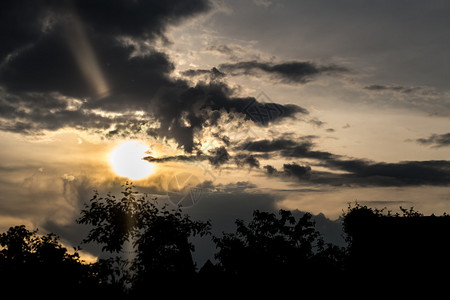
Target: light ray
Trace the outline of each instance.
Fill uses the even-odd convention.
[[[86,34],[82,21],[73,13],[66,24],[66,39],[70,49],[81,71],[87,80],[91,84],[95,91],[98,98],[102,98],[108,96],[110,92],[109,87],[103,74],[98,61],[91,44]]]

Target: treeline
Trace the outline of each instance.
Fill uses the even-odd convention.
[[[450,218],[446,216],[424,216],[412,209],[402,209],[401,215],[369,208],[358,204],[349,207],[343,215],[342,222],[348,245],[344,248],[325,242],[308,213],[297,219],[289,211],[281,210],[276,214],[255,210],[251,222],[236,220],[236,232],[211,237],[217,248],[215,265],[210,261],[200,268],[195,267],[191,254],[195,249],[189,238],[197,235],[210,236],[210,221],[194,221],[179,209],[171,210],[164,206],[158,205],[157,201],[135,191],[133,185],[126,183],[120,197],[109,194],[102,198],[97,192],[82,211],[77,223],[90,225],[90,230],[84,242],[100,244],[108,259],[100,259],[95,263],[85,263],[80,259],[79,248],[70,253],[54,234],[39,235],[37,231],[30,231],[23,226],[12,227],[0,236],[0,282],[3,291],[7,291],[14,295],[60,295],[121,298],[153,295],[158,291],[165,291],[166,296],[197,294],[201,291],[221,291],[222,295],[245,290],[263,294],[267,291],[305,291],[322,286],[329,291],[350,282],[362,284],[397,279],[424,277],[429,278],[438,271],[450,266],[448,255],[449,249]]]

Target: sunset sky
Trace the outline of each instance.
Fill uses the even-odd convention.
[[[426,214],[450,212],[450,28],[450,3],[446,1],[279,1],[275,0],[115,1],[7,1],[0,3],[0,231],[21,224],[59,234],[66,244],[78,245],[87,229],[75,223],[83,204],[91,198],[94,190],[117,193],[125,181],[132,180],[139,191],[148,193],[164,203],[185,205],[184,211],[201,220],[211,220],[216,232],[232,230],[235,218],[249,218],[254,209],[274,211],[280,208],[311,212],[335,221],[354,200],[372,207],[398,210],[399,206],[412,207]]]

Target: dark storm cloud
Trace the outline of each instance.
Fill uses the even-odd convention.
[[[156,50],[144,42],[157,38],[163,38],[166,27],[207,11],[210,6],[208,1],[90,1],[10,1],[2,2],[0,34],[3,38],[0,48],[0,129],[24,133],[39,133],[43,130],[57,130],[61,128],[73,128],[103,132],[107,137],[124,136],[138,132],[174,139],[186,152],[192,152],[198,145],[194,143],[194,134],[206,126],[214,126],[222,113],[239,113],[258,125],[266,126],[287,117],[294,118],[296,113],[307,114],[306,110],[296,105],[282,105],[275,103],[261,103],[252,97],[243,98],[233,97],[233,91],[226,84],[213,82],[191,86],[189,82],[171,77],[174,66],[166,54]],[[210,71],[217,77],[221,74],[216,68]],[[154,123],[158,123],[160,127],[150,126]]]
[[[409,161],[394,163],[376,162],[363,159],[347,158],[330,152],[313,150],[314,145],[312,141],[313,137],[308,136],[298,139],[285,139],[261,140],[243,143],[236,148],[250,152],[269,153],[291,159],[316,159],[315,166],[324,167],[330,171],[319,171],[309,166],[304,166],[297,163],[285,164],[280,171],[270,165],[263,166],[267,175],[288,178],[294,178],[314,184],[323,184],[337,186],[402,186],[427,185],[446,186],[450,184],[450,161]]]
[[[211,70],[201,69],[191,69],[181,72],[181,74],[188,77],[207,76],[213,80],[220,78],[222,78],[226,76],[226,74],[221,72],[217,68],[213,67]]]
[[[325,151],[321,151],[311,150],[314,146],[312,140],[315,136],[305,136],[297,140],[285,139],[283,138],[279,139],[267,140],[267,139],[248,142],[244,143],[238,147],[238,149],[245,150],[253,152],[274,152],[278,151],[280,155],[284,157],[295,158],[309,158],[323,160],[334,158],[336,158],[339,156]]]
[[[197,155],[186,155],[168,156],[156,158],[151,156],[144,157],[143,159],[151,162],[162,163],[170,161],[181,162],[188,162],[203,161],[208,160],[214,167],[218,167],[226,163],[230,160],[231,156],[228,152],[225,147],[217,147],[208,151],[208,154],[204,154],[204,153],[198,150]]]
[[[235,63],[220,64],[219,69],[234,76],[239,75],[259,76],[262,74],[268,75],[272,78],[278,80],[283,83],[294,84],[304,84],[310,81],[319,75],[344,73],[349,71],[346,68],[334,65],[322,66],[317,65],[311,62],[298,62],[296,61],[280,63],[275,63],[261,62],[255,60],[251,61],[243,61]]]
[[[143,159],[149,162],[155,163],[176,162],[194,162],[209,161],[211,165],[215,167],[219,167],[227,163],[232,159],[238,167],[248,166],[251,168],[259,168],[260,164],[257,156],[244,153],[238,153],[231,156],[224,146],[207,150],[208,153],[204,153],[199,150],[196,155],[184,155],[168,156],[160,157],[156,158],[151,156],[144,157]]]
[[[243,114],[246,120],[253,121],[256,125],[267,126],[272,123],[276,123],[286,118],[295,118],[295,114],[308,114],[307,110],[299,106],[290,104],[282,105],[275,103],[262,103],[258,101],[253,97],[249,97],[243,98],[233,97],[233,91],[226,85],[222,83],[210,82],[212,83],[200,83],[193,87],[187,87],[179,89],[172,87],[159,92],[159,97],[165,100],[153,104],[151,109],[160,122],[161,126],[157,133],[161,136],[173,137],[179,144],[184,145],[184,149],[189,152],[196,147],[193,142],[194,131],[209,125],[213,125],[217,119],[217,115],[206,111],[218,111],[222,112]],[[188,122],[187,126],[179,122],[183,118]]]
[[[145,160],[152,163],[161,163],[174,161],[177,162],[192,162],[205,160],[206,158],[199,155],[197,156],[179,155],[175,155],[177,156],[169,156],[154,158],[156,157],[149,156],[142,158]]]
[[[96,114],[94,112],[77,108],[76,106],[82,106],[81,102],[72,102],[68,99],[57,93],[46,94],[38,93],[23,93],[19,95],[13,95],[0,92],[0,114],[3,118],[0,122],[0,129],[2,130],[20,133],[33,134],[37,133],[43,130],[55,130],[66,127],[70,127],[88,130],[106,129],[112,124],[111,120]],[[127,116],[125,115],[113,121],[118,124],[127,124]]]
[[[450,161],[411,161],[395,163],[373,162],[361,159],[342,160],[338,159],[325,160],[322,166],[341,172],[337,173],[326,171],[317,171],[308,166],[301,166],[296,163],[284,164],[282,171],[278,171],[274,167],[269,165],[264,167],[266,174],[270,176],[289,177],[312,184],[321,184],[335,186],[359,186],[366,187],[373,186],[383,187],[396,186],[400,187],[405,186],[419,186],[423,185],[438,186],[446,186],[450,185]]]
[[[204,99],[205,106],[213,110],[220,110],[224,109],[227,112],[238,112],[243,113],[246,117],[248,119],[259,125],[266,126],[272,123],[275,123],[285,118],[294,118],[296,114],[301,114],[305,115],[309,114],[308,110],[297,105],[291,104],[282,105],[274,102],[259,102],[255,97],[232,97],[232,91],[223,83],[211,83],[208,85],[200,83],[195,87],[190,89],[190,93],[195,97],[200,97]]]
[[[260,163],[259,161],[254,155],[238,154],[239,155],[235,155],[234,159],[237,166],[240,167],[244,167],[242,166],[248,165],[249,168],[258,168],[260,167]]]
[[[417,142],[424,145],[432,145],[432,147],[437,147],[435,148],[450,146],[450,133],[445,133],[447,134],[433,134],[427,138],[422,138],[416,139]]]
[[[213,166],[218,167],[223,164],[227,162],[230,158],[230,156],[228,152],[225,147],[219,147],[209,151],[212,155],[208,158],[210,162]]]
[[[264,165],[265,172],[269,175],[273,175],[277,173],[277,171],[274,167],[270,165],[266,165],[265,167]]]
[[[206,0],[194,0],[190,1],[174,0],[161,2],[156,0],[145,1],[109,0],[96,0],[92,1],[86,0],[62,1],[5,0],[1,2],[0,19],[0,33],[9,43],[1,47],[2,58],[16,50],[21,48],[36,40],[62,17],[67,17],[75,12],[82,20],[88,29],[92,29],[101,34],[113,37],[123,35],[144,38],[159,36],[163,35],[168,24],[176,24],[184,19],[208,10],[210,6],[210,2]]]
[[[294,162],[294,163],[283,164],[283,168],[280,172],[275,168],[273,166],[269,165],[264,166],[265,172],[267,175],[271,176],[275,176],[287,178],[291,178],[297,180],[306,180],[308,181],[310,179],[312,170],[310,166],[306,165],[300,165]]]
[[[266,139],[262,140],[258,140],[245,143],[239,147],[241,148],[239,149],[244,149],[248,151],[257,152],[271,152],[276,151],[283,150],[297,146],[297,144],[295,141],[287,139],[279,139],[269,140]]]
[[[349,172],[349,174],[342,174],[341,179],[347,179],[349,183],[353,182],[360,185],[377,186],[401,186],[424,185],[441,185],[445,186],[450,184],[450,161],[409,161],[396,163],[374,162],[358,159],[352,160],[330,160],[325,163],[328,167]]]
[[[292,164],[284,164],[283,166],[283,170],[284,174],[301,179],[310,177],[311,172],[311,167],[309,166],[305,166],[299,165],[295,163],[290,163]]]
[[[324,160],[330,159],[334,157],[338,157],[338,155],[333,154],[329,152],[323,151],[319,151],[311,150],[312,145],[308,143],[304,143],[296,146],[292,148],[281,151],[281,155],[285,157],[298,158],[308,158]]]

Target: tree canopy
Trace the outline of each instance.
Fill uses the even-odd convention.
[[[210,234],[211,225],[209,221],[192,220],[190,216],[183,213],[180,207],[170,208],[145,194],[139,193],[132,184],[126,182],[119,198],[109,193],[104,196],[95,191],[93,196],[85,205],[77,222],[89,226],[89,231],[83,243],[94,243],[102,246],[102,253],[97,262],[88,264],[80,259],[80,246],[70,252],[54,233],[41,234],[36,230],[29,230],[23,225],[12,227],[0,235],[0,282],[10,291],[20,291],[20,295],[30,294],[51,283],[54,295],[58,292],[69,292],[76,296],[135,297],[153,293],[156,287],[168,291],[171,296],[195,295],[194,287],[201,283],[203,290],[222,289],[224,285],[248,291],[258,286],[259,295],[282,286],[296,286],[308,291],[325,283],[330,289],[351,281],[362,284],[367,277],[377,283],[382,278],[392,280],[439,274],[437,266],[450,267],[448,233],[450,229],[450,216],[425,216],[411,208],[407,209],[400,207],[401,213],[393,213],[384,209],[373,209],[357,203],[353,206],[349,205],[341,220],[348,244],[345,248],[325,243],[321,233],[317,231],[311,214],[306,213],[295,215],[289,210],[280,210],[276,213],[255,210],[251,220],[235,220],[235,232],[224,233],[211,237],[217,248],[215,262],[209,261],[199,270],[192,258],[192,253],[195,249],[190,238],[198,235],[202,237]],[[290,290],[284,290],[284,294],[290,294]]]

